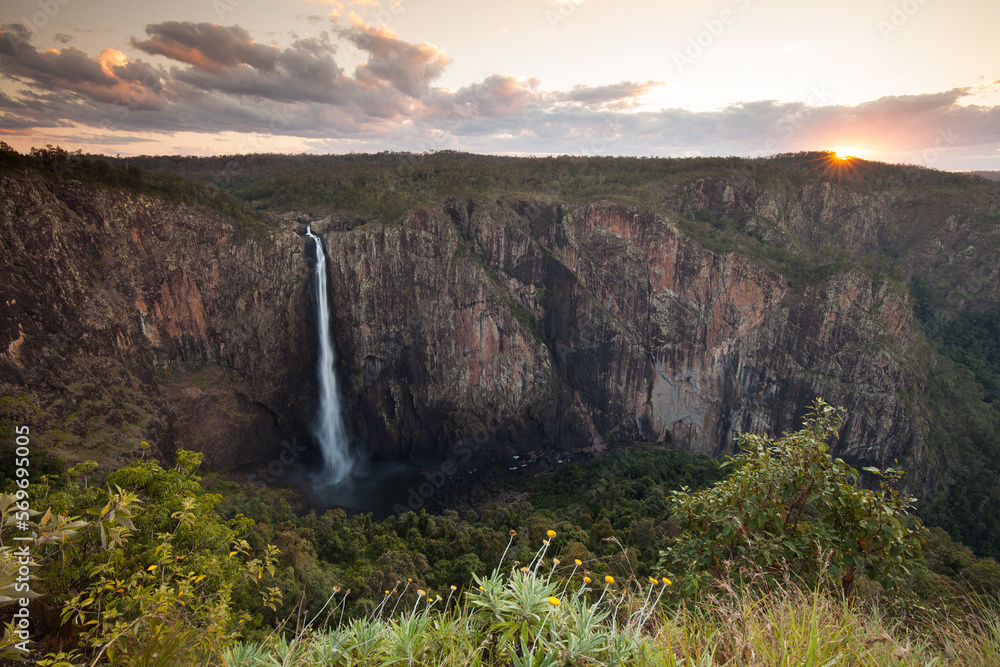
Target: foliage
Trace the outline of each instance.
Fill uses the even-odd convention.
[[[156,460],[139,460],[107,476],[105,485],[90,485],[88,479],[97,466],[88,461],[68,472],[69,483],[40,499],[52,506],[30,529],[35,532],[33,589],[39,596],[32,613],[33,622],[69,630],[70,645],[56,646],[45,665],[73,664],[85,656],[94,663],[104,659],[113,664],[142,664],[158,655],[162,664],[203,664],[238,636],[243,627],[255,623],[251,613],[280,603],[281,590],[267,586],[255,600],[246,589],[258,587],[273,570],[279,552],[266,544],[257,557],[244,535],[254,524],[243,516],[227,520],[214,511],[221,497],[204,492],[196,473],[203,455],[181,450],[173,467],[165,470]],[[0,508],[4,513],[4,529],[12,525],[11,496],[5,496]]]
[[[704,484],[721,474],[714,462],[680,452],[622,451],[583,463],[569,464],[531,483],[528,491],[497,490],[507,501],[493,501],[478,509],[435,516],[423,511],[376,522],[368,515],[347,516],[341,509],[295,516],[283,491],[216,482],[208,494],[195,473],[201,456],[182,451],[169,470],[154,461],[139,460],[95,483],[99,470],[85,463],[72,468],[44,499],[54,508],[46,522],[68,537],[40,547],[33,617],[51,616],[64,644],[50,644],[49,665],[76,665],[82,660],[123,664],[389,664],[543,664],[557,655],[556,664],[599,661],[640,664],[657,656],[686,655],[696,660],[747,650],[775,655],[766,622],[789,632],[789,646],[806,647],[815,642],[821,651],[861,650],[860,655],[885,655],[877,646],[846,642],[838,618],[868,624],[857,610],[799,594],[779,581],[763,599],[752,591],[725,593],[728,580],[710,590],[702,587],[696,613],[681,604],[700,572],[676,576],[671,588],[649,581],[659,552],[671,545],[679,517],[669,517],[671,490],[681,483]],[[943,609],[954,607],[979,618],[971,600],[995,601],[1000,590],[1000,569],[935,531],[929,541],[926,563],[907,554],[910,593]],[[728,634],[721,615],[737,613],[762,624],[757,638]],[[905,641],[906,626],[888,627],[876,617],[875,628],[851,627],[862,638],[891,633],[894,647]],[[839,615],[828,631],[802,626],[802,618],[816,620],[831,611]],[[763,450],[778,469],[794,461],[771,445]],[[969,652],[984,650],[985,642],[953,628]],[[800,524],[816,521],[818,502],[803,509]],[[821,459],[806,457],[809,469],[822,478]],[[838,496],[846,509],[859,489]],[[859,587],[859,599],[872,599],[869,589]],[[818,425],[810,437],[821,442],[823,430]],[[831,426],[840,413],[823,413]],[[880,556],[869,551],[863,556],[874,563]]]
[[[1000,309],[996,308],[979,313],[967,313],[947,320],[945,305],[919,276],[910,283],[915,315],[939,355],[926,365],[926,393],[928,440],[936,445],[947,472],[940,489],[921,509],[920,514],[926,522],[937,525],[984,556],[1000,557],[1000,494],[995,493],[1000,483],[1000,405],[996,394],[1000,381],[1000,339],[997,333],[1000,322]]]
[[[243,514],[256,520],[257,539],[275,544],[283,550],[276,575],[285,592],[285,605],[264,614],[269,625],[294,613],[301,599],[303,609],[316,610],[322,605],[334,585],[353,591],[342,607],[346,618],[360,618],[376,607],[384,591],[413,578],[402,604],[412,604],[417,588],[441,590],[472,585],[474,576],[485,576],[497,560],[526,562],[552,526],[562,535],[557,556],[568,562],[580,558],[593,573],[645,577],[654,571],[658,550],[665,547],[671,531],[666,493],[683,484],[699,487],[720,477],[716,459],[660,449],[630,451],[624,448],[589,461],[561,466],[551,474],[527,481],[478,487],[475,492],[486,494],[472,506],[458,506],[435,516],[424,510],[375,521],[367,514],[349,516],[338,508],[296,517],[279,491],[225,484],[215,487],[227,496],[218,508],[229,517]],[[506,549],[510,529],[518,533],[510,550]]]
[[[676,491],[671,496],[675,518],[683,531],[662,554],[661,565],[671,572],[690,574],[684,578],[692,592],[708,577],[720,578],[729,570],[738,581],[761,582],[772,588],[788,574],[812,588],[832,578],[848,594],[860,573],[888,588],[898,584],[906,572],[906,565],[920,554],[916,530],[909,526],[908,512],[914,499],[901,495],[893,486],[902,473],[895,470],[865,469],[881,481],[877,492],[859,487],[859,473],[841,460],[829,457],[827,441],[837,436],[844,412],[816,399],[800,431],[775,439],[762,435],[745,434],[739,438],[743,451],[731,459],[732,476],[700,492]]]
[[[0,148],[0,169],[28,169],[59,182],[72,180],[100,186],[119,188],[141,194],[160,196],[201,208],[225,214],[239,224],[243,231],[258,231],[268,225],[267,220],[221,189],[197,183],[173,174],[153,173],[127,162],[110,161],[100,156],[83,155],[81,151],[69,152],[57,146],[48,145],[43,148],[33,148],[28,155],[20,155],[4,143]]]
[[[225,667],[377,665],[451,666],[660,665],[674,667],[700,665],[742,665],[747,667],[848,664],[867,667],[947,665],[985,667],[1000,666],[1000,621],[995,612],[983,608],[960,619],[939,618],[915,633],[875,610],[840,596],[789,588],[764,596],[728,589],[703,598],[696,607],[659,605],[664,591],[671,589],[663,582],[620,582],[585,585],[579,571],[558,578],[527,568],[502,575],[497,571],[478,579],[474,587],[442,599],[430,593],[420,596],[415,605],[387,615],[380,613],[318,631],[308,624],[291,637],[275,636],[261,643],[238,643],[222,654]],[[392,604],[390,592],[378,610]]]
[[[937,337],[940,351],[968,370],[984,390],[983,401],[1000,408],[1000,306],[981,313],[968,313],[958,317],[945,324]]]
[[[44,554],[54,547],[64,545],[80,537],[81,532],[96,525],[102,530],[115,530],[128,520],[131,499],[119,498],[125,510],[116,517],[109,511],[100,514],[93,524],[47,511],[44,515],[30,508],[28,493],[22,488],[13,493],[0,495],[0,545],[0,596],[0,606],[18,606],[27,608],[22,601],[29,601],[39,596],[31,589],[39,577],[32,572],[39,567],[38,554]],[[0,644],[0,658],[18,661],[23,660],[27,643],[17,632],[19,621],[13,620],[6,625]],[[23,537],[31,536],[26,540],[12,541],[9,533],[16,531]],[[30,626],[30,611],[27,617]]]

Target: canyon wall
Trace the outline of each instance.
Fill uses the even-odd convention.
[[[797,285],[739,253],[714,254],[687,238],[667,218],[631,204],[607,201],[557,207],[536,202],[452,199],[391,225],[368,224],[326,234],[333,275],[337,335],[344,356],[355,419],[363,436],[383,455],[393,457],[448,457],[463,435],[486,430],[485,455],[519,455],[538,450],[600,451],[626,440],[660,443],[711,455],[733,450],[733,437],[743,430],[777,432],[797,428],[806,405],[818,396],[850,410],[836,453],[854,461],[885,463],[898,458],[926,471],[927,453],[918,421],[904,398],[920,384],[904,359],[914,344],[910,306],[906,292],[859,269],[840,272],[816,284]]]
[[[154,453],[168,455],[177,447],[204,451],[207,465],[221,470],[273,458],[282,442],[302,433],[309,403],[313,352],[304,245],[296,233],[235,221],[203,205],[185,204],[155,196],[13,170],[0,175],[0,230],[5,248],[0,264],[0,387],[6,419],[32,426],[34,444],[68,461],[91,459],[112,463],[141,453],[141,441],[149,442]]]
[[[558,458],[569,452],[599,452],[632,440],[712,454],[733,451],[735,435],[744,431],[777,433],[798,428],[805,406],[818,396],[850,413],[834,452],[857,464],[887,465],[898,459],[927,490],[936,486],[939,462],[928,446],[921,406],[927,345],[914,326],[908,295],[898,280],[848,264],[815,279],[794,281],[741,251],[713,252],[680,229],[676,210],[691,218],[699,211],[740,225],[764,242],[793,251],[869,253],[892,237],[902,269],[937,268],[930,279],[953,283],[962,307],[996,298],[996,262],[962,244],[993,244],[997,231],[958,204],[948,213],[922,211],[920,200],[897,192],[862,194],[823,184],[765,186],[736,177],[692,179],[670,189],[662,211],[604,198],[563,205],[516,197],[450,197],[392,221],[313,222],[329,255],[333,325],[353,428],[380,458],[428,459],[513,456]],[[272,460],[286,440],[305,440],[315,394],[311,252],[302,235],[306,215],[262,223],[225,215],[206,205],[10,169],[0,175],[3,258],[0,268],[0,383],[5,419],[35,425],[38,442],[69,461],[134,456],[143,439],[165,454],[181,446],[205,452],[209,466],[226,471]],[[929,237],[894,233],[905,207],[920,211],[911,220],[945,230]]]

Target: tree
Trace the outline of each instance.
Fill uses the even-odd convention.
[[[98,467],[89,461],[68,470],[69,484],[46,497],[52,506],[44,515],[28,508],[25,499],[15,494],[0,494],[0,545],[8,530],[31,534],[27,549],[31,559],[25,566],[14,547],[0,547],[0,605],[28,605],[18,584],[30,576],[35,607],[31,619],[48,616],[47,611],[60,608],[61,627],[72,632],[79,649],[61,646],[38,664],[65,667],[85,658],[93,664],[105,659],[114,664],[143,664],[152,657],[175,660],[172,664],[206,664],[253,623],[252,611],[277,607],[282,593],[263,578],[274,573],[279,551],[269,544],[257,555],[244,537],[254,523],[241,515],[228,520],[215,510],[222,497],[205,492],[196,473],[203,454],[179,450],[174,467],[164,470],[156,460],[138,460],[108,476],[105,486],[79,483]],[[0,658],[24,658],[28,645],[10,624],[0,642]]]
[[[734,469],[730,477],[694,494],[685,487],[671,493],[675,519],[683,532],[661,553],[660,566],[672,574],[689,573],[691,577],[674,577],[690,591],[729,570],[742,582],[755,581],[769,587],[787,574],[797,578],[806,586],[836,583],[848,594],[860,572],[889,589],[907,572],[906,564],[919,555],[919,523],[907,513],[916,499],[902,494],[894,487],[904,472],[892,469],[863,468],[878,480],[878,491],[859,487],[860,473],[840,459],[831,459],[827,443],[837,435],[845,413],[818,398],[811,407],[801,430],[773,439],[765,435],[744,434],[738,439],[743,451],[726,463]]]

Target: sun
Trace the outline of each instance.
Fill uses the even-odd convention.
[[[859,171],[865,169],[865,161],[859,157],[861,153],[870,152],[865,150],[847,147],[843,147],[835,149],[826,149],[815,154],[817,156],[810,160],[817,174],[817,179],[827,179],[839,182],[864,177]]]

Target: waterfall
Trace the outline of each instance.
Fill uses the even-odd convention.
[[[334,366],[336,358],[336,352],[330,329],[330,316],[327,295],[327,283],[326,260],[321,240],[307,225],[306,235],[313,239],[316,253],[316,290],[319,345],[320,350],[317,370],[320,394],[319,411],[313,427],[313,434],[319,442],[324,461],[324,476],[322,481],[330,484],[338,482],[349,476],[354,465],[354,460],[350,450],[350,442],[343,422],[338,381]]]

